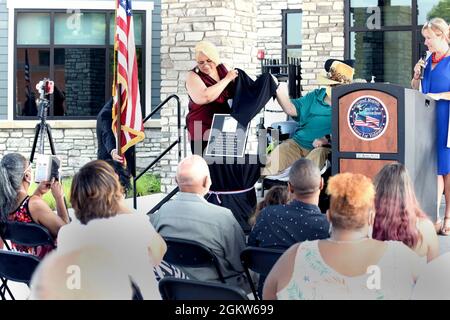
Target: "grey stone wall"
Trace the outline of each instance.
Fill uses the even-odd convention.
[[[187,112],[188,100],[185,87],[185,79],[187,72],[195,66],[194,49],[196,43],[201,40],[208,40],[212,42],[218,47],[222,62],[229,66],[243,69],[250,75],[256,75],[256,71],[258,62],[256,58],[257,46],[256,21],[256,0],[227,0],[223,1],[187,0],[162,0],[161,9],[162,26],[161,37],[161,100],[165,99],[169,94],[177,94],[181,99],[183,126]],[[161,111],[161,123],[162,129],[161,148],[164,149],[177,138],[176,115],[176,105],[172,103]],[[178,161],[175,149],[162,160],[162,187],[165,192],[170,191],[175,185],[174,178]]]
[[[266,53],[266,58],[273,59],[281,59],[282,55],[282,9],[302,9],[302,85],[304,94],[317,87],[316,80],[317,74],[323,71],[323,64],[329,58],[337,58],[342,59],[344,56],[344,0],[322,1],[324,0],[257,0],[257,33],[258,37],[257,41],[258,49],[264,49]]]
[[[62,160],[63,172],[63,176],[72,176],[86,163],[97,158],[97,141],[95,128],[83,128],[75,129],[52,129],[52,133],[55,145],[56,153]],[[34,129],[8,129],[2,128],[0,131],[0,159],[5,153],[17,152],[22,153],[24,156],[29,157],[32,147],[34,136]],[[160,154],[160,142],[161,132],[160,128],[146,128],[146,139],[137,145],[137,165],[138,173],[147,166]],[[49,143],[46,136],[45,145],[46,149],[45,154],[51,154]],[[156,174],[160,174],[160,166],[158,165],[151,172]]]

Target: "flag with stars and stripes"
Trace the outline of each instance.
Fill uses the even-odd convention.
[[[120,147],[120,154],[124,154],[126,150],[145,138],[140,99],[138,76],[138,70],[134,37],[134,27],[132,11],[131,0],[116,0],[116,15],[114,48],[115,52],[113,95],[112,129],[116,137],[116,141],[120,141],[120,145],[117,149]],[[120,109],[120,124],[117,123],[118,115]],[[120,108],[119,107],[119,84],[121,89],[120,96]],[[118,128],[120,128],[120,133],[118,134]]]

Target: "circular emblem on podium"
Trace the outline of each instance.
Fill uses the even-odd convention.
[[[389,115],[386,107],[378,98],[371,96],[363,96],[353,101],[349,109],[347,118],[350,129],[354,135],[363,140],[374,140],[380,138],[384,133],[388,125]]]

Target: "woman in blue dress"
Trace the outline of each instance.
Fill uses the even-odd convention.
[[[423,25],[422,34],[425,39],[425,43],[431,55],[426,61],[420,60],[416,65],[414,69],[414,74],[411,84],[412,88],[417,89],[421,86],[423,94],[425,93],[436,101],[437,136],[438,180],[438,204],[440,204],[442,193],[445,193],[446,206],[444,219],[441,221],[438,214],[436,224],[439,229],[439,233],[443,235],[450,235],[450,137],[449,133],[450,81],[450,33],[449,26],[446,21],[440,18],[435,18]],[[425,67],[424,73],[422,81],[420,81],[421,67]]]

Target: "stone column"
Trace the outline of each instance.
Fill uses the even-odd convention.
[[[183,129],[185,124],[185,117],[187,113],[188,99],[185,87],[185,79],[187,72],[195,66],[194,49],[196,43],[201,40],[209,40],[217,46],[223,62],[230,67],[235,67],[243,69],[250,75],[255,75],[258,62],[256,58],[257,48],[256,19],[256,0],[233,0],[217,1],[195,0],[162,0],[161,16],[162,20],[161,43],[161,99],[164,100],[169,94],[177,94],[181,100]],[[161,110],[161,124],[162,128],[161,149],[163,150],[177,139],[177,130],[176,103],[171,103]],[[170,192],[176,184],[174,179],[177,163],[177,153],[174,149],[170,154],[166,155],[161,162],[161,178],[162,192]],[[186,153],[190,154],[190,148],[188,143]]]
[[[302,9],[302,84],[304,93],[316,88],[316,77],[318,73],[323,71],[323,64],[329,57],[342,59],[344,55],[344,0],[325,1],[321,0],[257,0],[257,31],[258,37],[257,41],[258,49],[264,49],[266,54],[266,58],[282,60],[282,10]]]

